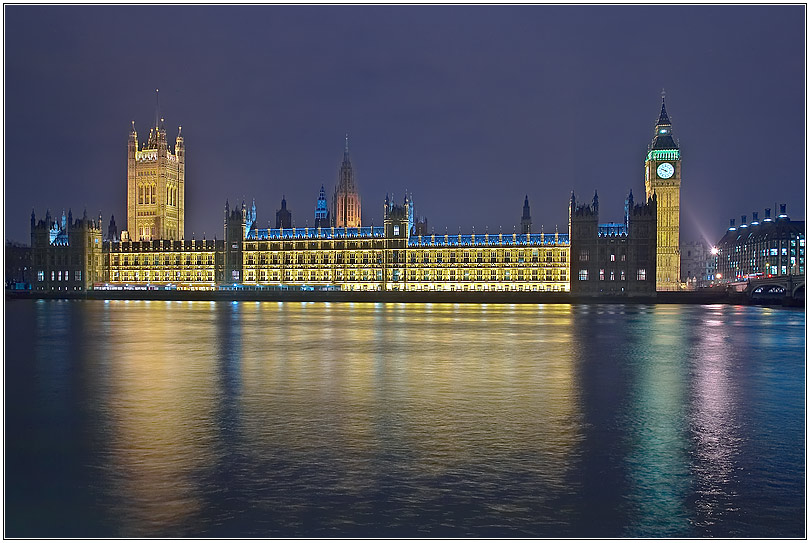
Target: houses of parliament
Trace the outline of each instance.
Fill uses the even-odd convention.
[[[276,215],[275,228],[259,226],[255,202],[223,205],[223,236],[218,239],[186,239],[185,234],[185,144],[180,126],[171,147],[163,119],[157,117],[145,143],[140,143],[134,121],[128,139],[126,228],[119,233],[113,216],[105,230],[102,217],[73,219],[72,213],[55,218],[48,211],[41,220],[31,214],[31,289],[36,292],[163,289],[192,290],[251,289],[443,291],[538,291],[634,295],[678,288],[680,154],[663,101],[645,163],[645,198],[637,205],[631,191],[625,199],[625,215],[617,222],[600,223],[598,194],[584,206],[573,193],[569,202],[569,227],[567,232],[533,232],[528,196],[524,199],[519,232],[440,234],[428,233],[426,219],[415,219],[415,201],[411,194],[398,203],[385,196],[383,226],[363,225],[361,201],[350,155],[348,134],[330,202],[322,185],[316,202],[313,226],[295,227],[284,199]]]

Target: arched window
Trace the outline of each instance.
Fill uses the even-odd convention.
[[[153,182],[152,186],[151,195],[151,203],[154,204],[156,203],[156,195],[157,191],[156,188],[157,188],[155,184]]]
[[[169,187],[167,187],[167,191],[166,196],[167,205],[171,205],[171,188]]]
[[[139,187],[138,185],[138,203],[143,205],[144,201],[144,188],[141,184]]]

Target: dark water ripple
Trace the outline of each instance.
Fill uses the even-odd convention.
[[[518,305],[7,301],[5,367],[5,536],[10,537],[312,536],[647,537],[802,537],[805,533],[805,316],[799,311],[727,306]]]

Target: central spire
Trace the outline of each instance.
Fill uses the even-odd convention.
[[[339,171],[338,182],[335,188],[335,192],[333,197],[332,208],[334,226],[339,227],[357,227],[361,226],[361,209],[360,200],[355,181],[353,169],[349,156],[349,151],[348,132],[345,136],[344,154],[344,158]]]
[[[156,101],[155,122],[155,128],[158,129],[159,127],[159,122],[160,118],[159,111],[160,113],[159,98],[159,89],[156,88],[155,92],[156,94]]]

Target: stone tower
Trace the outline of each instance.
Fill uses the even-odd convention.
[[[530,212],[530,208],[528,200],[528,196],[526,194],[524,202],[522,215],[521,220],[521,234],[529,234],[531,230],[531,225],[532,225]]]
[[[134,241],[160,239],[179,240],[184,238],[184,198],[185,158],[184,141],[179,126],[173,153],[168,146],[164,121],[157,112],[154,127],[150,129],[148,140],[144,148],[139,148],[138,135],[133,121],[128,143],[127,188],[127,227],[129,239]]]
[[[345,140],[344,157],[340,170],[338,182],[334,192],[332,208],[334,227],[361,227],[361,204],[354,177],[352,165],[349,156],[349,152],[348,133]]]
[[[655,127],[655,134],[649,147],[645,165],[645,184],[647,200],[655,194],[657,203],[657,246],[656,291],[679,290],[680,268],[680,248],[679,232],[681,169],[681,158],[679,148],[672,134],[672,126],[666,111],[663,98],[660,115]]]
[[[323,185],[322,184],[316,206],[315,215],[315,228],[326,228],[330,226],[328,206]]]

